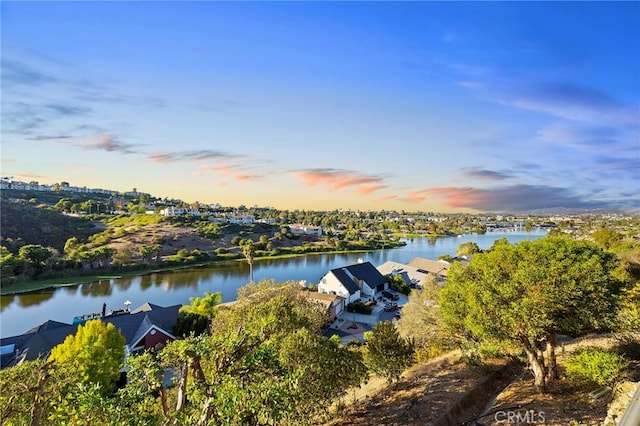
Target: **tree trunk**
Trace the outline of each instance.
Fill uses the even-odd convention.
[[[551,331],[549,334],[546,344],[547,369],[547,378],[550,380],[554,380],[559,379],[559,375],[555,351],[555,339],[556,337],[555,332]]]
[[[167,399],[166,394],[163,387],[162,388],[162,384],[158,390],[160,397],[161,401],[162,411],[165,417],[169,414],[169,409],[167,403]]]
[[[541,393],[546,393],[546,384],[545,371],[543,361],[539,358],[537,349],[526,347],[525,350],[530,366],[534,375],[534,385],[536,392]]]
[[[44,402],[44,387],[46,382],[49,377],[48,368],[48,364],[44,364],[41,368],[38,378],[38,382],[36,386],[34,404],[30,413],[30,426],[37,426],[41,424],[42,409]]]
[[[204,426],[208,424],[214,409],[213,401],[213,397],[207,397],[204,404],[201,415],[198,421],[197,426]]]
[[[176,411],[180,412],[184,409],[186,398],[187,375],[188,371],[188,361],[182,361],[180,383],[179,383],[177,399],[176,407]]]

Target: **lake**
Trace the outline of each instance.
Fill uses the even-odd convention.
[[[70,323],[74,316],[101,311],[104,302],[107,306],[107,310],[123,308],[125,301],[129,300],[133,309],[147,302],[162,306],[190,303],[190,298],[200,296],[205,292],[222,292],[224,302],[235,300],[238,288],[249,282],[249,268],[246,261],[234,261],[203,267],[199,267],[139,276],[106,280],[12,296],[0,296],[0,336],[5,337],[20,334],[48,320]],[[292,258],[256,260],[254,264],[254,279],[258,281],[265,279],[274,279],[279,282],[291,280],[317,283],[323,275],[331,269],[355,263],[361,258],[377,266],[387,261],[407,263],[416,256],[435,260],[442,255],[454,255],[459,245],[468,241],[476,242],[481,249],[488,249],[496,239],[505,237],[512,243],[528,239],[536,239],[546,235],[546,230],[532,230],[528,236],[526,232],[492,232],[482,235],[464,235],[458,238],[450,237],[432,240],[424,238],[409,239],[406,246],[392,249],[367,252],[332,254],[312,254]]]

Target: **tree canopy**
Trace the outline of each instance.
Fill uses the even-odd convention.
[[[546,390],[546,380],[557,376],[554,347],[556,333],[566,333],[576,335],[591,330],[608,328],[613,324],[616,298],[621,286],[610,276],[615,266],[615,258],[594,244],[586,241],[576,241],[564,238],[546,238],[530,242],[524,241],[516,245],[506,244],[495,244],[489,252],[476,255],[466,268],[456,264],[449,270],[447,286],[440,292],[440,305],[446,325],[471,340],[497,339],[509,341],[520,346],[525,352],[535,376],[535,385],[541,392]]]
[[[70,335],[60,344],[52,349],[49,359],[58,368],[65,368],[74,372],[83,384],[94,383],[100,384],[105,393],[109,393],[113,390],[113,386],[118,378],[124,361],[125,347],[125,339],[112,323],[103,323],[100,319],[87,321],[84,325],[79,325],[75,335]]]

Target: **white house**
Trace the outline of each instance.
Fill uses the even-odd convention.
[[[238,215],[233,215],[228,218],[229,219],[229,223],[236,224],[251,224],[255,222],[255,216],[247,214],[236,214]]]
[[[320,236],[324,233],[321,226],[305,225],[295,224],[288,226],[289,230],[292,234],[301,235],[311,235]]]
[[[318,285],[318,293],[334,294],[345,298],[347,304],[355,301],[359,299],[363,296],[375,297],[376,294],[388,288],[388,280],[369,262],[363,262],[355,264],[333,269],[323,276]]]
[[[168,216],[180,216],[187,215],[195,217],[201,216],[200,211],[193,209],[182,208],[172,207],[168,207],[159,211],[161,215]]]

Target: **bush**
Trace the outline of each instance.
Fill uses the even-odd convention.
[[[574,380],[585,381],[595,383],[601,386],[611,384],[619,379],[622,375],[626,367],[626,361],[622,355],[596,347],[586,347],[576,351],[570,358],[566,364],[566,368],[567,376]]]
[[[372,310],[372,307],[365,305],[362,301],[358,300],[356,301],[348,304],[347,306],[347,310],[348,312],[352,312],[366,314],[371,314]]]
[[[613,349],[615,353],[625,357],[626,359],[630,359],[640,361],[640,336],[636,334],[626,333],[621,335],[616,338],[616,344]]]

